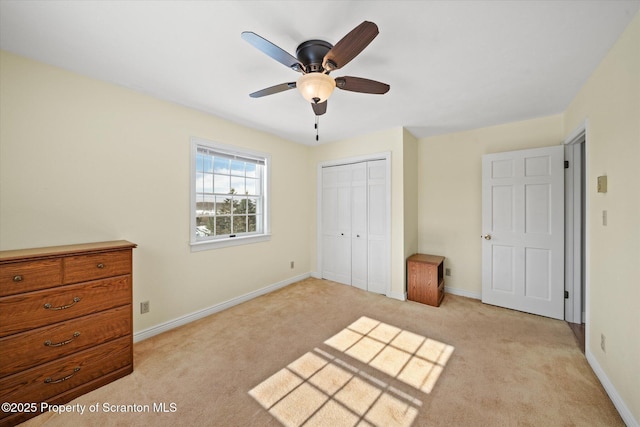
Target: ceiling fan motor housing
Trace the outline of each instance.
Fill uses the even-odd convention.
[[[305,67],[306,73],[315,72],[323,72],[324,70],[322,64],[325,56],[333,47],[333,45],[323,40],[308,40],[299,45],[296,50],[296,57]]]

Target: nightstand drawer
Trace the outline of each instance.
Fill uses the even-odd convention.
[[[62,259],[51,259],[49,260],[38,260],[12,263],[0,265],[0,297],[62,285]]]

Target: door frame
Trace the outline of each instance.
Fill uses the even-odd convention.
[[[378,160],[386,160],[386,197],[388,201],[386,208],[386,228],[388,273],[387,288],[385,291],[385,295],[389,296],[391,283],[391,248],[392,244],[391,239],[391,151],[375,153],[351,157],[318,162],[316,174],[317,179],[316,192],[317,196],[316,215],[316,246],[317,268],[317,278],[322,278],[323,264],[323,260],[322,256],[323,250],[322,243],[323,239],[322,220],[322,171],[323,167],[336,166]]]
[[[586,119],[575,128],[563,141],[565,148],[565,160],[569,161],[571,166],[565,180],[565,290],[569,292],[569,297],[565,303],[565,320],[574,323],[585,323],[588,329],[589,300],[589,276],[588,271],[585,267],[589,264],[589,231],[587,225],[589,221],[589,192],[587,191],[588,167],[588,122]],[[589,334],[587,329],[585,333],[586,340],[589,341]],[[581,143],[584,149],[582,152]]]

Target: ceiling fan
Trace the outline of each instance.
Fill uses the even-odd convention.
[[[333,78],[329,76],[330,72],[340,69],[353,59],[369,45],[379,32],[376,23],[364,21],[347,34],[335,45],[322,40],[309,40],[302,43],[297,47],[295,57],[269,41],[254,33],[247,31],[242,33],[241,37],[246,41],[267,55],[291,69],[302,74],[297,81],[279,84],[251,93],[250,97],[257,98],[297,88],[305,99],[311,103],[315,115],[319,116],[327,112],[327,100],[335,88],[355,92],[374,94],[383,94],[389,91],[390,86],[384,83],[359,77],[346,76]]]

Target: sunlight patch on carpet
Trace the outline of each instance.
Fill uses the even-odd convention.
[[[424,393],[430,393],[443,370],[453,351],[453,347],[373,319],[362,317],[323,343],[349,357],[345,360],[319,348],[305,354],[252,389],[248,393],[285,426],[390,426],[409,427],[417,417],[422,401],[392,386],[387,378],[391,377]],[[374,375],[355,366],[349,358],[365,364],[380,375]]]
[[[415,388],[425,393],[430,393],[442,372],[454,349],[452,346],[443,343],[384,323],[367,317],[362,317],[341,331],[324,342],[326,344]]]

